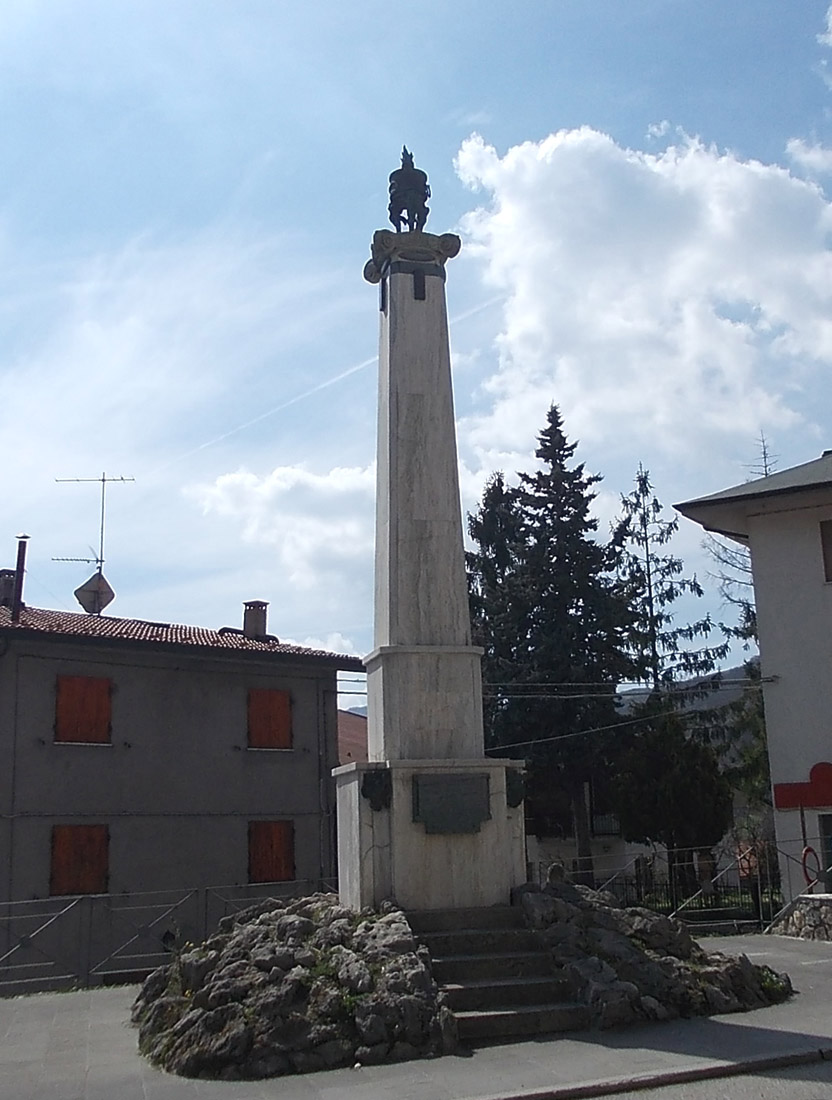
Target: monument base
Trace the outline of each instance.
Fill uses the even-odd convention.
[[[526,882],[523,788],[518,761],[479,758],[458,760],[400,760],[350,764],[334,769],[337,789],[339,888],[341,903],[351,908],[375,907],[388,898],[404,909],[461,908],[509,904],[511,888]]]

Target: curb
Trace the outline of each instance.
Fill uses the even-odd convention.
[[[777,1055],[745,1059],[735,1062],[721,1062],[695,1067],[605,1079],[575,1084],[497,1094],[477,1098],[477,1100],[588,1100],[598,1097],[704,1080],[725,1078],[832,1060],[832,1048],[813,1048]]]

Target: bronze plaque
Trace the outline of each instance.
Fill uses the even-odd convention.
[[[414,775],[412,781],[413,821],[423,823],[427,834],[467,834],[479,832],[482,822],[491,819],[489,776],[483,773],[474,774]]]

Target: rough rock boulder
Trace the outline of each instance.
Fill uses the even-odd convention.
[[[133,1020],[139,1027],[139,1050],[164,1069],[183,1076],[232,1080],[268,1077],[353,1064],[401,1060],[455,1049],[456,1024],[432,980],[426,951],[418,946],[403,913],[389,905],[380,912],[354,912],[341,906],[336,895],[317,895],[289,902],[270,900],[222,921],[217,933],[199,947],[188,945],[171,963],[148,976],[133,1007]]]
[[[603,1028],[642,1021],[733,1012],[763,1007],[786,999],[793,992],[788,976],[751,963],[747,957],[708,953],[693,940],[683,923],[644,908],[622,908],[613,895],[566,882],[550,882],[543,890],[525,889],[520,896],[528,924],[537,930],[549,947],[556,964],[563,967],[571,979],[577,998],[591,1009],[593,1024]]]

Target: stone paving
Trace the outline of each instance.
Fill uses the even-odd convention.
[[[226,1100],[446,1100],[543,1100],[621,1092],[628,1082],[658,1085],[672,1081],[724,1076],[742,1069],[762,1069],[768,1063],[793,1064],[820,1062],[822,1050],[832,1056],[832,1014],[829,1009],[832,986],[832,944],[777,937],[747,936],[706,940],[707,949],[746,952],[753,961],[789,971],[799,994],[788,1003],[749,1013],[641,1026],[614,1032],[590,1033],[478,1048],[467,1055],[242,1083],[199,1081],[169,1076],[151,1067],[136,1052],[136,1034],[127,1021],[135,987],[30,996],[0,1001],[0,1100],[183,1100],[187,1098],[222,1098]]]

